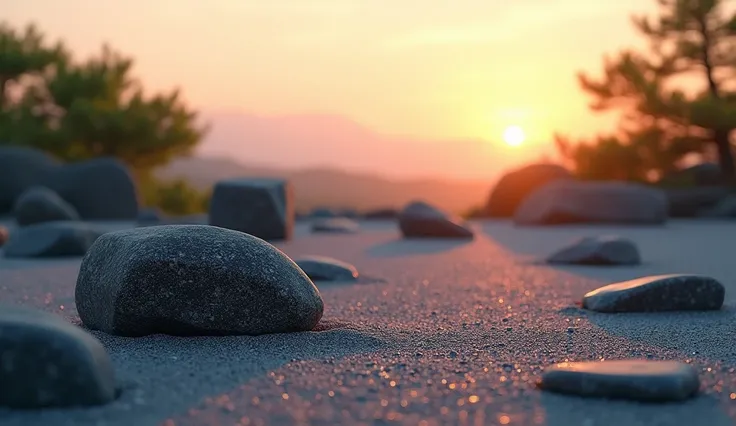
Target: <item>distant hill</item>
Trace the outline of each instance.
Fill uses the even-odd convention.
[[[462,212],[473,206],[484,203],[493,182],[477,181],[417,179],[413,180],[393,180],[374,175],[348,172],[330,168],[316,168],[291,171],[259,166],[247,166],[228,159],[203,157],[191,157],[174,161],[156,173],[163,178],[183,178],[200,189],[210,189],[216,181],[227,178],[253,176],[286,177],[293,183],[296,195],[296,206],[298,210],[306,210],[319,206],[364,209],[387,207],[400,207],[412,199],[422,199],[454,212]]]

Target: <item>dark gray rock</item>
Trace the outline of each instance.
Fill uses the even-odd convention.
[[[546,370],[539,384],[540,388],[547,391],[574,395],[615,399],[627,399],[645,402],[664,402],[685,400],[697,394],[700,384],[698,373],[691,365],[673,361],[625,360],[611,360],[599,362],[567,362],[558,364]]]
[[[711,208],[701,211],[699,215],[700,217],[709,218],[717,218],[721,219],[736,218],[736,195],[732,194],[724,198]]]
[[[13,214],[18,225],[23,226],[39,223],[54,221],[75,221],[80,219],[79,215],[73,206],[62,199],[57,193],[50,189],[42,186],[34,186],[23,192],[14,205]]]
[[[312,330],[323,314],[323,301],[315,285],[294,262],[269,243],[245,233],[208,225],[164,225],[137,228],[107,233],[96,241],[82,261],[75,291],[76,305],[81,320],[89,328],[117,335],[138,336],[159,333],[174,335],[254,335]]]
[[[636,265],[641,263],[641,259],[639,251],[635,243],[628,239],[612,235],[603,235],[605,236],[586,237],[574,242],[568,246],[561,249],[551,255],[547,259],[547,263],[558,264],[601,265]]]
[[[727,187],[711,186],[709,187],[677,188],[664,190],[668,200],[668,212],[670,217],[695,217],[717,205],[729,195],[730,191]]]
[[[159,223],[163,220],[164,216],[160,209],[156,208],[143,208],[139,210],[137,217],[137,222],[140,224],[150,225]]]
[[[346,218],[330,218],[326,219],[317,220],[312,223],[311,230],[314,233],[357,233],[360,228],[359,224],[354,220]]]
[[[571,174],[563,166],[542,163],[529,165],[512,171],[502,176],[495,185],[489,197],[485,210],[485,216],[492,217],[512,217],[517,208],[527,196],[537,189],[553,181],[560,179],[572,179]]]
[[[244,178],[217,182],[215,186],[210,204],[209,217],[209,224],[215,226],[241,231],[266,240],[289,240],[293,234],[294,219],[293,191],[289,181],[277,179]]]
[[[83,222],[67,221],[56,221],[54,222],[45,222],[19,228],[13,231],[4,247],[4,256],[10,258],[43,258],[56,257],[83,256],[102,232]]]
[[[659,180],[658,184],[664,186],[678,186],[682,187],[691,186],[707,186],[720,185],[724,183],[724,176],[718,164],[706,162],[694,165],[669,173]]]
[[[18,306],[0,305],[0,347],[3,351],[0,366],[0,406],[21,409],[100,405],[112,401],[116,395],[114,372],[109,356],[100,342],[87,332],[55,315]]]
[[[610,313],[703,310],[717,310],[722,307],[725,295],[725,289],[723,285],[713,278],[697,275],[672,274],[668,275],[651,276],[608,285],[587,293],[584,297],[582,303],[583,307],[594,311]]]
[[[82,219],[87,220],[135,220],[137,216],[139,205],[137,188],[127,167],[117,159],[109,158],[97,158],[91,160],[65,165],[48,174],[43,180],[43,185],[53,190],[76,209]]]
[[[44,152],[29,148],[9,146],[0,147],[0,214],[10,213],[16,200],[26,189],[39,183],[44,176],[59,165],[60,163]]]
[[[354,281],[360,276],[357,270],[353,265],[330,257],[322,256],[304,256],[294,260],[297,265],[303,270],[310,279],[317,281]]]
[[[461,220],[426,203],[421,201],[415,201],[407,205],[398,215],[399,228],[405,238],[474,238],[474,233]]]
[[[639,184],[619,182],[582,182],[570,180],[557,180],[540,188],[527,197],[515,212],[514,221],[517,225],[549,225],[575,223],[638,224],[645,225],[663,224],[667,219],[668,204],[666,197],[662,191]]]

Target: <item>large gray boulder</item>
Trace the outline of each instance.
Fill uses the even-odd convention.
[[[75,291],[76,306],[82,322],[89,328],[117,335],[138,336],[159,333],[174,335],[255,335],[313,330],[323,314],[323,302],[318,290],[304,272],[287,256],[269,243],[242,232],[206,225],[164,225],[129,229],[107,233],[96,241],[82,261]]]
[[[28,189],[21,194],[16,201],[13,210],[13,214],[18,225],[23,226],[45,222],[70,220],[72,221],[80,219],[79,215],[75,209],[55,192],[43,186],[35,186]]]
[[[4,256],[10,258],[42,258],[83,256],[102,232],[87,223],[70,221],[55,221],[35,224],[15,229],[10,235],[7,242],[4,246]]]
[[[220,181],[214,186],[209,212],[209,224],[215,226],[241,231],[266,240],[288,240],[292,236],[295,218],[293,189],[289,181],[278,179],[256,178],[241,178],[230,180]]]
[[[398,215],[398,222],[400,230],[404,238],[449,238],[472,239],[474,235],[473,231],[460,219],[425,202],[421,201],[415,201],[406,205]]]
[[[563,167],[558,165],[542,163],[529,165],[507,173],[498,180],[489,197],[485,210],[485,215],[491,217],[511,217],[519,206],[527,196],[537,189],[553,181],[560,179],[572,179],[571,174]]]
[[[0,406],[21,409],[98,405],[110,402],[116,397],[114,372],[110,358],[101,343],[90,334],[55,315],[18,306],[2,305],[0,309],[0,345],[2,356],[0,364]]]
[[[44,152],[30,148],[10,146],[2,146],[0,150],[0,214],[9,213],[18,197],[28,188],[39,183],[44,176],[59,165],[58,161]]]
[[[83,220],[135,220],[138,214],[139,204],[137,188],[130,172],[126,166],[118,160],[113,158],[99,158],[76,163],[72,163],[56,169],[43,179],[43,185],[55,191],[76,209]]]
[[[550,225],[572,223],[642,224],[662,224],[667,220],[668,202],[663,192],[640,184],[617,182],[584,182],[569,180],[551,182],[534,192],[517,208],[514,218],[516,225]]]

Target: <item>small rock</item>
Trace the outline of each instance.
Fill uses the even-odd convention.
[[[404,238],[473,238],[473,232],[462,223],[460,219],[442,211],[422,201],[416,201],[409,204],[399,213],[398,218],[399,226]]]
[[[4,247],[4,256],[10,258],[41,258],[75,256],[83,256],[94,242],[102,233],[84,222],[66,221],[55,221],[39,223],[16,229],[9,237]]]
[[[359,224],[355,221],[351,219],[340,217],[342,218],[331,218],[319,220],[312,223],[311,230],[314,233],[357,233],[359,230]]]
[[[19,226],[25,226],[38,223],[56,221],[62,221],[66,220],[73,221],[80,219],[79,215],[75,209],[55,192],[43,186],[34,186],[25,191],[17,200],[14,206],[13,213]]]
[[[594,237],[585,237],[558,251],[548,257],[547,262],[554,264],[606,265],[636,265],[641,263],[640,255],[636,244],[632,241],[628,239],[616,236],[598,236]]]
[[[139,204],[137,187],[127,166],[117,159],[102,157],[80,162],[68,164],[55,169],[42,180],[43,185],[53,190],[75,208],[81,218],[85,220],[135,220],[138,213]]]
[[[53,314],[17,306],[0,305],[0,347],[3,351],[0,366],[0,406],[21,409],[100,405],[112,401],[116,395],[114,372],[109,356],[100,342],[88,333]]]
[[[17,198],[29,187],[39,184],[41,179],[51,171],[59,167],[59,162],[51,156],[40,150],[18,146],[1,146],[0,151],[0,213],[2,214],[10,212]]]
[[[140,336],[158,333],[174,335],[255,335],[313,330],[323,313],[323,301],[312,281],[283,253],[269,243],[245,233],[208,225],[163,225],[129,229],[105,234],[96,241],[82,261],[75,291],[76,306],[82,322],[89,328],[123,336]]]
[[[584,297],[582,303],[583,307],[590,310],[609,313],[699,310],[717,310],[722,307],[725,295],[725,289],[723,285],[713,278],[697,275],[672,274],[668,275],[651,276],[608,285],[587,293]]]
[[[156,208],[142,208],[139,212],[137,216],[137,223],[142,224],[148,225],[155,224],[161,222],[164,216],[160,209]]]
[[[698,392],[700,385],[698,374],[691,365],[673,361],[628,360],[612,360],[599,362],[567,362],[558,364],[546,370],[539,384],[541,389],[553,392],[583,396],[617,399],[627,399],[646,402],[680,401],[690,398]]]
[[[354,281],[358,278],[359,274],[356,268],[350,264],[330,257],[322,256],[305,256],[294,260],[297,265],[303,270],[310,279],[317,281]]]
[[[215,226],[241,231],[266,240],[288,240],[292,236],[294,224],[294,202],[293,189],[288,181],[277,179],[253,178],[238,179],[221,181],[215,185],[210,206],[209,224]]]

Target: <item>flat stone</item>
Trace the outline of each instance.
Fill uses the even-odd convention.
[[[613,235],[606,235],[602,236],[585,237],[559,250],[548,257],[546,262],[554,264],[606,265],[636,265],[641,263],[641,259],[639,251],[635,243],[628,239]]]
[[[473,231],[468,228],[460,219],[422,201],[416,201],[408,204],[399,214],[398,217],[399,227],[402,234],[405,238],[453,238],[472,239],[474,236]]]
[[[526,197],[516,210],[514,216],[514,223],[518,225],[553,225],[577,223],[588,223],[657,225],[665,223],[668,217],[668,200],[663,191],[640,184],[621,182],[611,182],[577,181],[569,179],[558,179],[539,188]]]
[[[584,297],[582,303],[583,307],[594,311],[610,313],[706,310],[717,310],[722,307],[725,295],[725,287],[715,279],[706,276],[679,274],[650,276],[608,285],[587,293]]]
[[[18,228],[11,233],[4,247],[4,256],[10,258],[42,258],[76,256],[83,256],[102,232],[83,222],[67,221],[55,221],[53,222],[45,222]]]
[[[209,224],[215,226],[241,231],[266,240],[288,240],[292,237],[295,217],[293,189],[289,182],[281,179],[251,178],[219,181],[214,188],[209,213]]]
[[[13,210],[17,225],[24,226],[39,223],[54,221],[75,221],[80,219],[78,212],[68,203],[60,197],[57,193],[50,189],[42,186],[34,186],[23,192],[16,201]]]
[[[664,402],[685,400],[697,394],[700,384],[698,373],[690,364],[672,361],[626,360],[612,360],[599,362],[567,362],[558,364],[546,370],[539,384],[540,388],[547,391],[589,397],[597,397],[615,399],[627,399],[645,402]]]
[[[314,233],[357,233],[361,226],[355,221],[351,219],[340,217],[342,218],[332,218],[316,220],[312,223],[311,230]]]
[[[52,189],[76,209],[82,219],[87,220],[135,220],[139,210],[138,190],[131,173],[127,166],[117,159],[101,157],[85,161],[69,164],[56,168],[42,179],[42,185]]]
[[[116,395],[114,372],[109,356],[100,342],[90,334],[55,315],[18,306],[0,305],[0,346],[2,353],[0,360],[0,406],[21,409],[100,405],[112,401]]]
[[[174,335],[254,335],[312,330],[321,318],[324,306],[320,293],[304,272],[282,252],[262,239],[241,232],[208,225],[164,225],[129,229],[107,233],[97,240],[82,261],[75,291],[76,306],[82,322],[89,328],[123,336],[140,336],[159,333]]]
[[[354,281],[358,278],[359,274],[356,268],[350,264],[330,257],[322,256],[304,256],[294,260],[297,265],[303,270],[310,279],[317,281]]]

